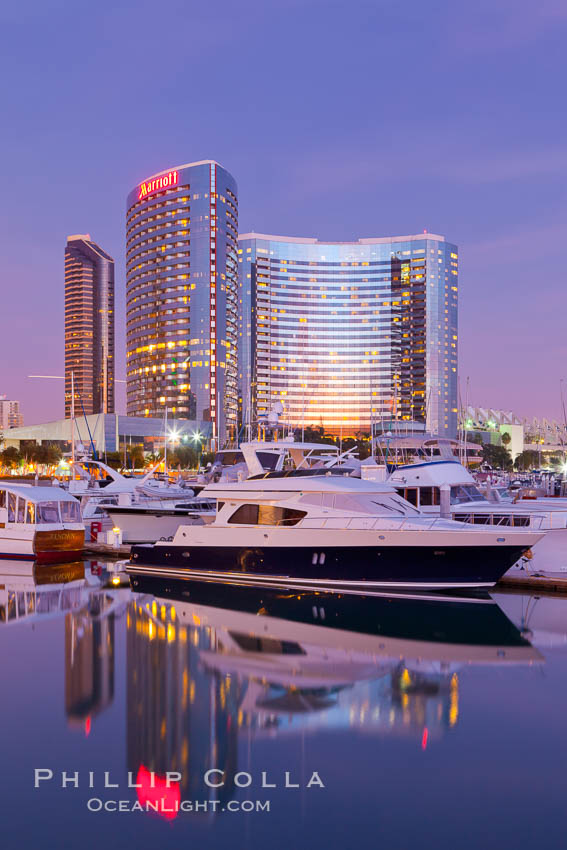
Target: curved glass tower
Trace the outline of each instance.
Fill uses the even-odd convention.
[[[114,259],[90,239],[89,233],[68,236],[65,252],[65,417],[71,416],[72,400],[72,374],[77,403],[76,410],[84,410],[85,415],[114,413]]]
[[[222,442],[233,436],[236,424],[237,404],[236,373],[237,311],[237,240],[238,218],[237,187],[234,178],[216,162],[207,160],[167,169],[145,180],[130,192],[127,203],[127,409],[130,416],[162,416],[165,408],[177,418],[213,423],[213,433]]]
[[[429,234],[360,240],[350,243],[326,243],[306,238],[291,238],[251,233],[239,237],[239,392],[242,420],[267,412],[275,402],[283,403],[286,421],[297,427],[321,424],[328,433],[350,435],[369,433],[371,425],[389,431],[394,422],[417,423],[440,435],[455,436],[457,425],[457,323],[458,259],[456,246],[445,241],[443,236]]]

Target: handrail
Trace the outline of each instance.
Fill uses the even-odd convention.
[[[417,530],[429,530],[443,525],[448,520],[440,517],[434,517],[427,525],[419,521],[427,518],[422,515],[417,517],[394,518],[380,517],[369,518],[367,527],[361,528],[359,524],[366,517],[348,517],[310,516],[299,519],[295,518],[279,520],[271,527],[298,526],[306,521],[321,521],[321,528],[327,528],[329,520],[341,519],[343,523],[341,528],[346,529],[351,528],[353,521],[357,522],[356,530],[379,530],[388,531],[401,530],[409,524],[418,522]],[[459,522],[463,526],[470,526],[463,530],[485,531],[494,528],[505,528],[513,533],[518,529],[526,531],[541,528],[542,518],[533,517],[534,521],[538,519],[540,524],[529,526],[505,526],[498,523],[490,523],[484,524]],[[384,527],[385,522],[393,524],[391,528]],[[444,525],[444,530],[450,531],[458,529],[448,529]]]

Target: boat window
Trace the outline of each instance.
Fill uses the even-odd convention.
[[[516,527],[526,527],[530,526],[530,515],[526,516],[514,515],[513,518],[513,525]]]
[[[6,506],[6,491],[4,490],[0,490],[0,508],[5,508]]]
[[[301,503],[318,506],[321,506],[322,500],[322,493],[311,493],[303,495],[300,499]]]
[[[36,520],[36,515],[35,504],[31,502],[27,502],[26,509],[26,524],[35,524]]]
[[[334,508],[340,510],[369,513],[375,513],[372,501],[366,497],[355,497],[348,495],[338,495],[334,497]]]
[[[18,500],[17,515],[17,519],[18,523],[25,523],[25,514],[26,500],[19,496]]]
[[[498,515],[494,514],[492,518],[493,525],[504,526],[513,526],[513,516],[507,515]]]
[[[260,451],[256,453],[258,458],[262,466],[266,470],[275,470],[280,456],[278,453],[272,452],[264,452]]]
[[[241,524],[258,524],[258,505],[241,505],[228,519],[228,523]]]
[[[15,494],[9,492],[8,497],[8,522],[16,522],[16,508],[17,498]]]
[[[390,498],[393,503],[399,506],[403,509],[404,513],[415,514],[419,514],[420,512],[418,508],[414,504],[408,500],[405,500],[398,495],[392,495]]]
[[[440,492],[438,487],[422,487],[420,490],[420,504],[423,506],[435,506],[440,505]]]
[[[418,501],[417,492],[418,494],[417,488],[411,487],[406,488],[397,488],[397,492],[401,497],[414,506],[417,507]]]
[[[240,649],[249,652],[262,652],[271,654],[294,655],[306,655],[305,650],[296,642],[264,637],[240,633],[228,632]]]
[[[37,506],[37,522],[46,524],[49,523],[60,523],[59,515],[58,502],[53,501],[39,503]]]
[[[77,523],[81,522],[81,515],[80,506],[78,502],[64,501],[60,503],[61,521],[64,522]]]
[[[452,486],[450,492],[450,500],[451,504],[464,504],[473,501],[479,501],[484,502],[488,501],[482,494],[478,488],[474,485],[459,485],[457,486]]]
[[[291,526],[297,524],[306,514],[306,512],[293,509],[267,505],[242,505],[228,518],[228,523],[235,524],[261,525],[278,526]]]
[[[214,459],[213,463],[216,464],[220,463],[223,466],[229,466],[244,462],[244,454],[240,451],[224,451],[217,454]]]
[[[377,505],[385,509],[389,513],[394,512],[403,515],[404,511],[399,507],[398,508],[392,500],[384,496],[381,500],[373,499],[373,504]]]

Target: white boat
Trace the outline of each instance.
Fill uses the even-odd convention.
[[[120,505],[101,504],[98,509],[108,516],[109,527],[119,528],[122,533],[122,542],[126,544],[143,543],[153,543],[162,539],[172,539],[181,524],[202,524],[213,521],[216,515],[216,500],[197,497],[183,502],[171,502],[167,503],[150,501],[146,504]]]
[[[73,462],[72,467],[72,477],[69,483],[69,492],[79,497],[97,497],[106,499],[111,496],[127,496],[133,501],[146,498],[159,499],[172,499],[189,498],[194,495],[194,491],[188,486],[172,483],[167,475],[157,472],[156,468],[152,468],[142,477],[129,477],[122,474],[100,461],[91,459],[84,459]]]
[[[153,546],[134,546],[128,571],[137,574],[158,570],[164,574],[228,580],[236,578],[254,585],[343,590],[363,593],[375,588],[418,588],[475,587],[492,586],[541,536],[540,532],[526,528],[478,526],[425,516],[398,494],[390,483],[363,480],[341,473],[341,469],[298,469],[287,472],[264,472],[255,452],[266,444],[254,442],[241,445],[251,477],[242,482],[209,484],[200,495],[217,501],[215,522],[203,525],[180,525],[172,542],[159,541]],[[296,452],[302,451],[302,444],[296,444]]]
[[[503,530],[513,526],[542,532],[541,539],[532,547],[528,557],[530,569],[540,572],[565,572],[567,568],[567,499],[541,498],[532,500],[502,501],[496,491],[491,492],[493,502],[482,493],[470,472],[457,461],[434,461],[411,464],[397,468],[388,479],[399,495],[408,500],[426,514],[433,516],[446,515],[457,521],[478,525],[498,527]]]
[[[216,499],[209,499],[198,496],[190,498],[191,490],[185,490],[184,500],[139,498],[131,504],[121,496],[114,499],[112,504],[106,499],[93,509],[93,527],[97,531],[105,531],[114,527],[121,530],[123,544],[150,543],[173,538],[180,524],[202,524],[212,522],[216,515]],[[202,492],[208,482],[237,482],[248,477],[248,469],[241,450],[222,450],[217,453],[213,463],[205,475],[195,482],[191,481],[192,490]],[[258,459],[265,470],[280,470],[288,451],[285,446],[267,444],[268,447],[257,452]]]
[[[35,560],[42,563],[77,559],[84,549],[84,530],[79,502],[71,495],[57,487],[37,487],[25,484],[12,484],[0,481],[0,558]]]

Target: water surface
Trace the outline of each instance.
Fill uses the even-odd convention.
[[[175,848],[192,845],[210,848],[418,847],[423,848],[558,848],[566,845],[567,599],[496,592],[465,601],[457,596],[352,598],[327,595],[278,593],[187,582],[147,583],[133,592],[101,564],[92,562],[42,569],[0,561],[0,642],[2,758],[2,848]],[[200,802],[200,811],[175,811],[181,801]],[[88,811],[104,804],[118,807],[120,799],[129,811]],[[35,770],[54,773],[34,789]],[[62,788],[63,774],[79,783]],[[270,810],[241,811],[259,805]]]

